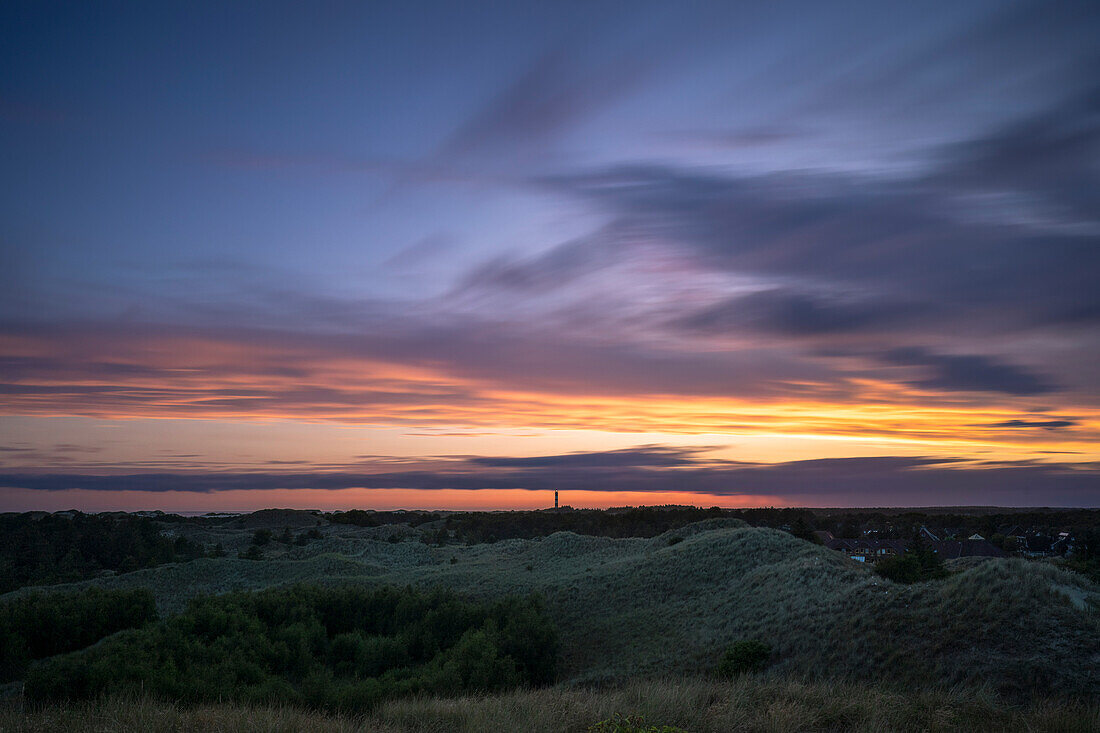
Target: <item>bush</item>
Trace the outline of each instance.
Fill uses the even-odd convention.
[[[270,529],[257,529],[254,533],[252,539],[252,544],[256,546],[263,546],[267,544],[272,540],[273,534]]]
[[[557,634],[537,597],[513,598],[493,603],[473,603],[446,591],[421,592],[410,589],[296,587],[195,598],[184,612],[158,624],[123,633],[84,651],[53,657],[30,669],[24,695],[34,701],[92,698],[105,694],[144,694],[184,702],[207,702],[223,699],[252,703],[276,700],[329,709],[364,709],[383,699],[413,694],[455,694],[494,691],[553,682],[558,650]]]
[[[31,661],[84,648],[117,631],[139,627],[157,618],[153,596],[147,589],[125,590],[105,590],[91,588],[82,592],[64,593],[34,593],[13,599],[0,606],[0,682],[17,679],[23,675]]]
[[[727,648],[718,668],[719,674],[724,677],[735,677],[740,675],[762,671],[766,666],[771,653],[771,645],[755,640],[741,640],[733,643]]]
[[[238,557],[241,559],[254,560],[263,560],[263,552],[258,545],[252,544],[247,549],[238,553]]]

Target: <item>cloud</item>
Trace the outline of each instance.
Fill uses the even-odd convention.
[[[899,382],[934,391],[974,391],[1027,397],[1066,388],[1092,393],[1098,385],[1084,367],[1100,346],[1091,325],[1100,311],[1100,293],[1091,274],[1100,271],[1100,171],[1092,165],[1100,138],[1099,92],[1092,91],[958,143],[926,151],[927,166],[917,174],[891,175],[790,171],[758,176],[727,170],[638,163],[538,177],[538,186],[585,202],[607,219],[600,231],[532,259],[496,264],[490,277],[471,278],[468,287],[500,288],[503,283],[536,284],[539,292],[609,288],[596,274],[621,262],[676,256],[696,273],[695,297],[662,303],[660,312],[639,298],[635,303],[634,323],[649,317],[651,329],[704,342],[783,346],[791,362],[831,350],[865,354],[866,375],[888,380],[900,372],[877,369],[876,365],[922,366],[928,376]],[[634,289],[624,282],[619,292],[628,300]],[[1045,344],[1042,349],[1026,348],[1028,341]]]
[[[603,235],[595,242],[593,237],[587,237],[555,247],[543,255],[528,261],[520,261],[505,255],[499,256],[474,268],[463,277],[451,295],[458,298],[486,293],[495,294],[503,292],[510,293],[513,297],[518,294],[529,295],[555,290],[565,284],[583,278],[586,274],[612,265],[616,248]]]
[[[669,133],[661,137],[694,144],[710,149],[719,148],[739,149],[774,146],[789,141],[807,137],[809,133],[804,130],[775,126],[769,127],[746,128],[729,130],[680,130]]]
[[[980,391],[999,392],[1012,395],[1033,395],[1054,392],[1056,388],[1038,376],[1018,367],[982,355],[957,355],[937,354],[918,348],[902,348],[883,353],[879,358],[888,363],[904,366],[924,367],[930,376],[904,381],[921,389],[957,391]]]
[[[950,322],[969,333],[1016,330],[1098,302],[1095,290],[1081,275],[1081,268],[1100,266],[1096,236],[1036,229],[1002,217],[1000,211],[984,211],[981,202],[970,201],[968,210],[957,200],[963,191],[934,186],[926,181],[796,173],[757,177],[721,176],[712,172],[637,165],[542,180],[551,188],[589,201],[613,219],[619,241],[657,243],[691,254],[700,268],[758,278],[761,282],[792,281],[811,292],[830,292],[841,298],[884,294],[928,310],[925,325]]]
[[[0,393],[11,413],[131,416],[291,417],[408,425],[522,424],[638,428],[653,401],[683,399],[685,423],[704,411],[691,401],[815,402],[819,410],[803,431],[834,429],[822,413],[883,397],[862,385],[884,383],[919,405],[969,400],[1029,411],[1028,398],[1057,396],[1078,405],[1097,402],[1097,379],[1100,249],[1095,222],[1097,95],[1077,81],[1065,98],[1039,108],[1020,103],[1021,118],[927,151],[905,169],[863,172],[796,169],[761,175],[734,166],[705,168],[634,160],[582,168],[555,156],[556,175],[529,175],[524,192],[584,203],[601,221],[591,232],[528,256],[495,257],[469,269],[446,298],[388,302],[327,298],[279,282],[227,272],[224,262],[175,281],[171,292],[136,294],[143,316],[122,322],[107,315],[1,322]],[[598,50],[574,56],[566,45],[521,68],[444,143],[424,169],[453,169],[453,162],[548,146],[627,95],[651,65],[638,54]],[[885,68],[855,61],[865,79],[840,80],[862,90],[891,88],[940,51],[924,49]],[[308,155],[237,163],[398,170],[401,162]],[[782,126],[744,119],[732,142],[777,144],[806,128],[794,118]],[[759,414],[707,419],[707,429],[769,429]],[[1016,18],[994,35],[1023,38],[1029,25]],[[971,29],[952,42],[947,64],[980,32]],[[403,257],[414,260],[442,243],[429,239]],[[1031,5],[1026,17],[1048,24],[1043,12]],[[674,426],[677,416],[665,405],[661,424]],[[898,93],[911,97],[918,79]],[[860,420],[847,418],[847,435]],[[1015,44],[998,42],[999,55]]]
[[[63,491],[77,488],[91,491],[200,492],[204,493],[235,490],[384,488],[493,490],[502,489],[627,492],[684,492],[733,497],[780,497],[796,505],[825,506],[927,506],[931,505],[1100,506],[1100,468],[1095,464],[1053,464],[1030,462],[987,464],[964,463],[943,458],[890,456],[799,461],[775,464],[754,464],[710,459],[699,455],[700,449],[647,447],[617,451],[541,456],[524,459],[473,457],[464,462],[440,461],[437,470],[363,472],[265,473],[202,472],[112,475],[8,473],[0,475],[0,486],[43,491]]]
[[[586,470],[601,469],[616,469],[626,467],[664,468],[689,466],[699,462],[695,455],[712,448],[674,448],[657,446],[600,452],[583,452],[558,455],[526,457],[476,457],[469,459],[474,465],[501,468],[542,469],[551,468],[582,469]]]
[[[941,185],[971,187],[978,190],[998,192],[1015,191],[1053,208],[1048,215],[1052,220],[1060,217],[1068,223],[1091,224],[1094,236],[1097,231],[1100,202],[1095,161],[1100,155],[1100,85],[1095,85],[1051,107],[995,130],[987,136],[949,146],[943,153],[942,168],[931,178]],[[1092,63],[1100,63],[1099,53]]]
[[[330,417],[386,418],[405,411],[408,417],[450,414],[461,422],[464,410],[500,413],[517,407],[497,394],[503,390],[543,394],[542,410],[562,396],[705,395],[779,395],[786,390],[782,380],[805,380],[823,375],[821,367],[776,361],[764,351],[739,354],[695,353],[648,348],[627,342],[574,339],[569,334],[540,332],[527,325],[484,321],[469,316],[454,320],[409,318],[396,313],[391,318],[366,321],[356,330],[319,333],[312,330],[197,327],[88,323],[0,333],[10,355],[0,360],[5,377],[0,387],[10,408],[61,410],[83,414],[163,408],[179,414],[296,414]]]
[[[754,332],[791,337],[831,336],[851,333],[884,332],[914,321],[927,312],[929,308],[884,298],[860,297],[849,294],[808,293],[789,288],[773,288],[733,298],[705,308],[674,321],[676,326],[704,333]]]
[[[479,154],[507,152],[513,155],[524,151],[528,154],[616,100],[636,86],[647,65],[638,59],[627,57],[598,64],[580,63],[578,49],[572,46],[564,46],[545,52],[452,134],[439,153],[444,160]]]
[[[1001,428],[1046,429],[1050,430],[1070,427],[1074,427],[1080,424],[1078,421],[1062,419],[1054,420],[1029,420],[1014,419],[995,423],[981,425],[980,427]],[[1055,451],[1043,451],[1046,452],[1057,452]]]

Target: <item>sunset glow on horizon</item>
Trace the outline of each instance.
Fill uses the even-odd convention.
[[[167,3],[114,7],[11,3],[0,10],[2,196],[0,232],[0,509],[236,511],[264,508],[538,509],[552,505],[553,489],[572,507],[677,504],[708,506],[1100,506],[1100,89],[1093,74],[1100,5],[1074,1],[880,6],[876,3],[660,4],[444,4],[223,7]]]

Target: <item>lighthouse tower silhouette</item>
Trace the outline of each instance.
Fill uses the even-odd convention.
[[[559,491],[555,490],[554,502],[554,508],[557,509],[558,507],[558,492]]]

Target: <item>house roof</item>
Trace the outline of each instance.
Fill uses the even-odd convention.
[[[967,540],[947,541],[936,543],[930,543],[940,556],[945,559],[954,559],[962,557],[1005,557],[1006,553],[985,539],[978,540],[968,539]]]
[[[925,542],[926,546],[934,551],[943,559],[955,559],[961,557],[1005,557],[1006,553],[986,540],[968,540],[960,540]],[[824,540],[825,547],[844,552],[859,552],[876,554],[880,550],[889,550],[900,555],[910,549],[911,542],[905,540],[875,539],[847,539],[830,537]]]

